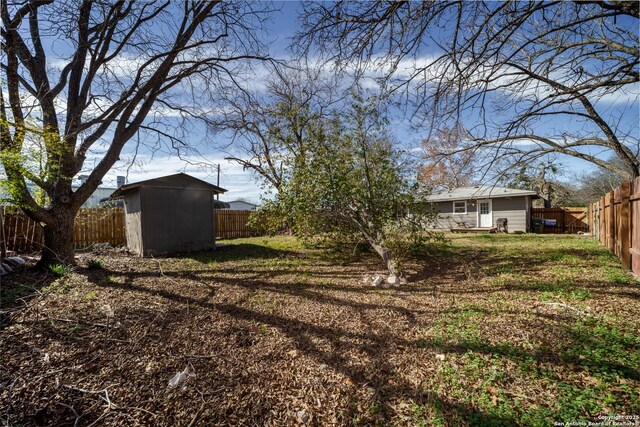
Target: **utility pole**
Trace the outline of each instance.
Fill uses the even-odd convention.
[[[220,184],[220,164],[217,164],[217,184],[216,184],[219,188]],[[216,196],[217,200],[219,200],[219,192]]]

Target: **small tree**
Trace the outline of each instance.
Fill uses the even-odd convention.
[[[398,278],[401,273],[400,267],[390,248],[390,241],[402,238],[418,244],[424,239],[423,231],[431,217],[426,203],[418,196],[417,185],[410,183],[407,179],[401,153],[395,149],[389,136],[384,130],[385,122],[380,116],[375,106],[376,98],[365,102],[357,98],[349,112],[326,122],[307,156],[304,164],[299,163],[289,171],[288,178],[281,187],[274,202],[267,205],[270,213],[275,205],[292,227],[295,234],[303,238],[308,238],[319,233],[329,233],[344,238],[358,235],[364,238],[382,259],[390,275]]]
[[[232,134],[231,142],[221,142],[219,148],[229,153],[227,159],[242,165],[244,169],[252,171],[267,189],[278,191],[286,178],[287,170],[295,167],[297,163],[304,164],[309,149],[315,143],[318,124],[327,117],[332,107],[336,102],[336,81],[324,75],[322,69],[312,67],[307,64],[292,64],[284,66],[275,63],[268,67],[269,74],[264,83],[264,90],[251,92],[238,88],[228,93],[224,101],[225,105],[224,114],[215,120],[209,120],[209,127],[215,131],[228,131]]]

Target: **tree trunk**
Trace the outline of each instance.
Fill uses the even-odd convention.
[[[541,197],[544,203],[544,208],[551,208],[551,190],[550,185],[546,183],[542,185],[542,192]]]
[[[388,248],[382,243],[378,243],[370,241],[369,242],[374,249],[381,257],[386,266],[390,276],[400,277],[396,262],[393,260],[392,255]]]
[[[77,212],[70,208],[58,208],[56,211],[56,217],[55,222],[49,224],[45,224],[43,228],[44,232],[44,244],[40,261],[36,265],[41,268],[45,268],[55,264],[73,265],[75,263],[74,230],[74,225],[75,217]]]

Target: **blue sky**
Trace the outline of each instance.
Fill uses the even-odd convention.
[[[221,178],[220,185],[228,189],[227,199],[244,198],[254,202],[259,201],[261,190],[251,173],[244,171],[238,165],[224,160],[225,153],[211,150],[205,140],[212,137],[196,126],[191,139],[200,147],[200,151],[209,163],[221,163]],[[129,180],[132,181],[161,175],[171,172],[184,171],[215,183],[216,175],[214,169],[201,167],[183,162],[169,152],[155,154],[151,160],[148,155],[138,155],[142,165],[129,168]],[[273,56],[277,58],[285,58],[289,55],[287,48],[291,37],[298,27],[297,15],[300,4],[296,2],[284,2],[279,4],[281,10],[273,15],[271,21],[267,25],[270,33],[265,36]],[[405,147],[420,147],[420,141],[429,133],[428,127],[411,126],[407,117],[393,117],[391,123],[396,139]],[[637,122],[640,115],[637,99],[638,89],[633,93],[616,95],[600,101],[599,105],[605,113],[614,116],[620,111],[618,107],[631,100],[622,119],[626,121]],[[573,157],[562,156],[559,163],[564,173],[563,180],[570,181],[577,175],[591,170],[595,167],[590,163]],[[567,125],[566,118],[551,117],[538,125],[543,128],[558,129]],[[607,150],[597,154],[605,159],[611,155]],[[115,182],[116,173],[112,173],[105,182]],[[427,56],[434,52],[424,51],[419,55]],[[217,138],[225,138],[225,135],[218,135]]]
[[[139,140],[135,138],[128,143],[121,156],[121,161],[104,177],[103,186],[115,186],[117,175],[128,175],[128,183],[179,172],[185,172],[216,184],[216,172],[215,165],[220,164],[220,186],[229,190],[224,199],[231,200],[242,198],[254,202],[258,202],[262,192],[258,182],[250,172],[244,171],[240,165],[224,160],[226,153],[214,148],[214,141],[224,141],[230,137],[224,134],[211,135],[202,124],[192,123],[184,137],[190,145],[196,148],[199,154],[179,157],[173,149],[163,146],[157,147],[143,137]],[[294,33],[298,28],[298,10],[301,3],[290,1],[275,4],[280,10],[274,13],[265,25],[268,31],[261,35],[261,39],[269,48],[272,56],[279,59],[286,59],[289,55],[287,48]],[[411,126],[407,117],[398,116],[391,119],[391,128],[397,140],[406,148],[418,148],[422,139],[429,134],[428,126]],[[565,171],[565,179],[570,180],[575,175],[593,168],[592,164],[570,157],[564,157],[561,162]],[[627,122],[636,123],[636,134],[640,113],[637,98],[638,88],[631,96],[632,101],[622,119]],[[616,106],[622,105],[629,97],[625,95],[602,100],[602,109],[615,116],[618,110]],[[64,56],[68,48],[63,45],[51,46],[49,60],[55,60],[56,55]],[[552,118],[540,125],[551,129],[567,125],[561,120]],[[90,169],[93,161],[97,160],[102,151],[97,147],[94,159],[88,158],[86,166]],[[427,50],[419,54],[424,57],[434,53]],[[602,152],[601,156],[608,157],[611,153]],[[141,143],[136,150],[137,142]]]

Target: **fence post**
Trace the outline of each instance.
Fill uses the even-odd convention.
[[[4,214],[3,216],[4,207],[0,205],[0,258],[5,258],[7,255],[7,245],[4,228]]]
[[[604,244],[605,244],[605,226],[606,222],[605,219],[606,215],[605,206],[605,197],[603,196],[600,200],[600,207],[599,211],[600,215],[599,236],[599,241]]]
[[[615,252],[616,223],[615,218],[615,193],[613,191],[607,194],[607,198],[609,202],[609,205],[607,211],[608,222],[607,223],[607,246],[614,254]]]
[[[630,211],[629,207],[630,201],[630,182],[623,182],[620,187],[621,191],[621,205],[618,223],[618,238],[620,245],[620,258],[624,269],[629,269],[631,264],[630,243]]]

